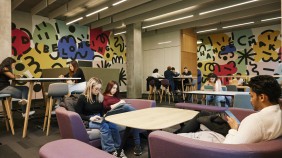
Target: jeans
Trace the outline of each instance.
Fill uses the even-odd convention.
[[[28,91],[29,91],[28,87],[24,86],[9,86],[5,88],[0,91],[0,94],[11,94],[12,98],[23,99],[27,99],[28,97]],[[26,105],[21,105],[21,107],[24,114],[26,110]]]
[[[215,106],[217,106],[221,107],[221,102],[225,102],[225,106],[228,107],[228,105],[226,103],[225,96],[221,96],[207,95],[206,98],[206,102],[209,102],[214,101]]]
[[[89,122],[89,128],[94,129],[99,129],[100,131],[101,137],[101,141],[102,149],[107,152],[112,152],[120,148],[121,140],[118,128],[117,127],[115,124],[108,122],[104,120],[104,121],[101,122],[103,123]]]
[[[73,91],[79,94],[84,92],[84,91],[86,88],[86,82],[80,82],[82,83],[70,84],[68,85],[69,93],[71,94]]]

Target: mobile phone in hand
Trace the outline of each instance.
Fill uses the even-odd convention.
[[[231,111],[227,110],[225,112],[226,115],[234,119],[235,119],[235,120],[239,125],[240,123],[240,122],[234,115]]]

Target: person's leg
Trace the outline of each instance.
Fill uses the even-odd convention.
[[[115,143],[112,136],[112,133],[109,126],[108,122],[104,121],[101,124],[100,128],[101,140],[102,149],[107,152],[111,153],[117,150],[115,147],[116,144]]]
[[[116,127],[118,126],[112,123],[108,122],[107,123],[109,128],[111,132],[111,134],[113,141],[115,149],[119,149],[121,144],[121,139],[118,127]]]
[[[206,111],[202,111],[198,113],[195,117],[190,120],[182,127],[178,130],[173,133],[184,133],[197,132],[200,128],[200,123],[196,120],[200,117],[204,116],[208,116],[212,113]]]
[[[20,90],[22,92],[21,96],[22,94],[21,98],[23,99],[26,99],[27,101],[28,97],[28,94],[29,88],[25,86],[16,86],[16,88]],[[24,112],[25,114],[26,106],[25,104],[21,104],[21,109],[23,110],[23,114]]]
[[[0,94],[11,94],[12,99],[13,98],[22,99],[27,99],[28,89],[26,86],[20,86],[16,87],[12,86],[9,86],[0,91]],[[25,113],[26,107],[26,105],[25,104],[21,104],[22,112]],[[27,88],[24,88],[25,87]]]
[[[210,101],[211,102],[214,100],[214,96],[212,95],[206,95],[206,102],[208,105]]]
[[[70,95],[72,91],[73,93],[73,91],[80,94],[81,93],[83,93],[86,88],[86,82],[80,82],[82,83],[70,84],[68,85],[69,89],[69,90]]]
[[[215,102],[215,106],[217,106],[221,107],[221,102],[225,102],[225,97],[223,96],[215,96],[215,100],[214,98]]]

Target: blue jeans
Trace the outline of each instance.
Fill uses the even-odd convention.
[[[133,128],[131,131],[133,135],[134,143],[136,145],[140,145],[140,137],[139,133],[140,133],[139,129],[137,129]],[[131,111],[135,111],[136,109],[129,104],[124,104],[123,107],[124,111],[128,112]]]
[[[206,101],[209,102],[215,101],[214,102],[215,106],[217,106],[221,107],[221,102],[225,102],[225,107],[228,107],[227,102],[226,104],[225,96],[219,96],[211,95],[207,95],[206,97]]]
[[[12,99],[13,98],[22,99],[27,99],[28,97],[28,91],[29,91],[28,87],[24,86],[9,86],[5,88],[0,91],[0,94],[11,94]],[[23,113],[25,113],[26,107],[26,105],[23,105],[21,106]]]
[[[102,149],[107,152],[112,152],[120,148],[121,140],[120,136],[119,131],[116,125],[112,123],[108,122],[104,120],[104,121],[101,122],[103,123],[89,122],[89,128],[94,129],[99,129],[100,131],[101,137],[101,141]]]

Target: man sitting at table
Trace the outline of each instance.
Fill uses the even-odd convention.
[[[206,131],[196,132],[195,130],[200,129],[200,125],[197,119],[193,119],[187,123],[184,127],[179,130],[180,135],[191,138],[196,139],[208,141],[213,141],[215,139],[221,143],[232,144],[238,144],[257,143],[262,141],[266,141],[278,138],[278,137],[282,136],[282,112],[278,101],[281,93],[281,89],[277,81],[274,77],[267,75],[263,75],[259,76],[252,77],[249,83],[251,100],[254,110],[259,112],[251,114],[241,121],[240,126],[235,119],[227,116],[227,122],[231,128],[225,137],[217,132],[209,131],[209,136],[202,137]],[[201,130],[202,129],[208,130],[207,127],[202,126]],[[196,133],[189,133],[194,132]]]

